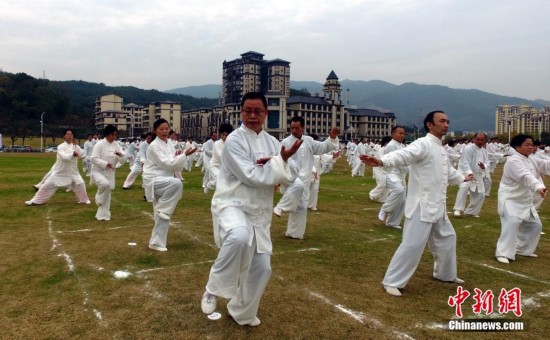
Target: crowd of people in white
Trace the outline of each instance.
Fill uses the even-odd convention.
[[[130,189],[140,174],[145,199],[152,203],[155,223],[149,243],[149,249],[167,252],[167,238],[170,220],[183,191],[184,174],[195,166],[203,171],[202,186],[205,194],[215,190],[211,205],[214,236],[220,252],[212,268],[201,303],[202,311],[208,315],[216,310],[216,297],[230,298],[229,313],[239,324],[257,326],[261,322],[256,316],[260,300],[270,275],[269,256],[271,252],[270,226],[272,213],[278,217],[288,212],[288,227],[285,235],[292,239],[303,239],[306,231],[307,210],[318,211],[318,195],[321,175],[332,171],[333,164],[344,154],[354,177],[365,177],[365,165],[372,166],[376,186],[369,193],[370,200],[382,203],[377,218],[389,228],[403,231],[403,240],[391,261],[382,284],[390,295],[399,296],[416,269],[427,243],[435,259],[433,277],[446,282],[463,283],[457,276],[456,261],[456,236],[446,211],[447,185],[459,185],[451,216],[458,218],[476,218],[480,216],[485,198],[491,194],[491,176],[498,164],[505,163],[498,193],[498,210],[501,220],[501,235],[497,243],[495,257],[500,263],[510,263],[517,255],[533,257],[542,231],[542,225],[537,212],[546,194],[542,176],[550,174],[550,148],[540,148],[529,135],[517,135],[507,145],[478,132],[472,140],[449,140],[443,143],[450,122],[443,111],[431,111],[423,122],[428,135],[405,145],[405,127],[395,126],[388,137],[376,142],[364,138],[343,143],[338,139],[339,129],[332,129],[325,141],[319,141],[317,137],[304,135],[305,120],[301,117],[294,117],[291,122],[291,135],[280,142],[261,129],[266,116],[266,98],[257,92],[242,97],[242,124],[234,133],[232,125],[224,124],[201,145],[190,139],[180,141],[165,119],[154,122],[153,131],[131,141],[119,141],[116,126],[106,126],[102,140],[90,133],[82,149],[75,143],[71,128],[64,132],[64,142],[58,147],[57,160],[48,173],[36,187],[37,193],[26,205],[44,205],[60,187],[75,192],[78,203],[89,204],[85,183],[78,169],[77,162],[81,158],[85,175],[98,187],[95,199],[98,221],[111,221],[111,193],[115,187],[115,170],[128,163],[130,171],[121,189]],[[274,207],[273,187],[284,193],[281,199]]]

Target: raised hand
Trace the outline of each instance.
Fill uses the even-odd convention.
[[[296,152],[300,147],[303,142],[303,140],[298,140],[294,142],[294,143],[291,147],[287,149],[284,145],[281,147],[281,151],[280,153],[283,160],[284,161],[286,162],[292,155],[296,153]]]
[[[382,166],[383,164],[381,160],[373,156],[365,155],[360,155],[359,157],[362,162],[370,166],[375,167]]]

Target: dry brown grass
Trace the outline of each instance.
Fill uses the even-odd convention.
[[[368,191],[375,185],[371,177],[351,178],[344,160],[337,162],[335,172],[322,177],[319,212],[309,212],[306,239],[302,241],[288,240],[283,236],[287,218],[274,218],[272,229],[274,252],[272,259],[273,275],[260,305],[259,316],[263,324],[255,329],[236,325],[227,315],[224,301],[219,301],[218,310],[223,315],[219,321],[210,321],[200,312],[200,300],[211,264],[217,254],[213,241],[209,202],[212,194],[205,195],[200,187],[202,175],[197,168],[185,174],[184,193],[175,214],[169,235],[168,252],[160,253],[146,249],[152,226],[151,205],[143,201],[139,178],[135,187],[126,191],[119,189],[129,169],[125,167],[117,171],[117,188],[113,193],[112,222],[98,222],[93,218],[97,207],[75,205],[74,195],[60,190],[46,206],[26,207],[23,202],[31,198],[34,192],[31,185],[39,181],[53,163],[53,154],[0,154],[0,234],[0,312],[1,338],[143,338],[222,339],[245,338],[337,339],[350,338],[373,339],[408,338],[423,339],[502,338],[508,336],[521,339],[546,338],[548,331],[550,284],[550,246],[547,235],[542,236],[537,253],[538,259],[520,258],[509,266],[498,264],[492,256],[501,227],[496,212],[496,193],[501,170],[495,175],[492,196],[486,201],[481,218],[451,218],[458,235],[459,276],[467,281],[463,288],[499,291],[503,288],[521,287],[523,294],[523,320],[528,326],[528,331],[509,333],[476,333],[452,332],[432,327],[453,318],[454,310],[446,304],[448,297],[456,293],[456,286],[431,279],[432,261],[428,250],[401,298],[394,298],[384,292],[380,283],[389,262],[401,239],[401,231],[384,228],[376,218],[379,204],[368,201]],[[473,318],[471,298],[463,306],[465,318]],[[125,279],[116,279],[113,272],[122,270],[133,274]],[[544,224],[550,217],[545,202],[541,214]],[[448,206],[452,207],[456,188],[451,188]],[[92,200],[96,189],[89,186],[88,192]],[[508,319],[519,319],[509,314]]]

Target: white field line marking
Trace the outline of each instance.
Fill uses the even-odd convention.
[[[82,230],[66,231],[56,231],[57,234],[69,233],[73,233],[88,232],[94,230],[92,229],[80,229]]]
[[[518,273],[511,271],[492,266],[484,263],[478,263],[471,261],[466,261],[468,262],[472,264],[473,264],[487,268],[497,271],[503,272],[512,275],[520,277],[529,280],[545,284],[550,285],[550,282],[531,277],[524,274]]]
[[[83,302],[84,310],[88,311],[89,300],[88,297],[89,295],[80,278],[76,271],[75,265],[71,256],[61,249],[59,249],[58,257],[63,257],[66,262],[70,272],[72,272],[77,280],[78,285],[84,297]],[[54,235],[53,224],[50,217],[51,209],[48,209],[46,218],[48,226],[48,230],[50,238],[52,241],[52,251],[58,248],[61,248],[61,243],[56,239]],[[97,319],[101,322],[103,321],[103,317],[101,312],[94,308],[93,312]]]
[[[307,290],[308,294],[320,300],[329,305],[331,305],[342,312],[346,314],[360,323],[364,323],[365,319],[365,315],[361,312],[358,312],[348,308],[340,304],[336,304],[326,297],[318,293]],[[383,326],[381,322],[375,319],[368,320],[378,327]]]
[[[362,324],[367,323],[375,328],[384,330],[389,332],[394,337],[398,339],[410,340],[414,340],[413,337],[405,333],[392,329],[392,327],[384,324],[380,321],[374,317],[368,316],[363,312],[355,311],[341,304],[337,304],[333,302],[327,297],[319,293],[310,290],[305,288],[300,288],[299,286],[292,284],[288,285],[296,290],[300,290],[305,292],[309,295],[333,307],[347,315],[358,322]],[[276,278],[282,281],[286,281],[281,275],[276,276]]]

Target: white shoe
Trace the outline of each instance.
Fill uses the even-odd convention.
[[[166,252],[168,248],[159,246],[153,244],[149,244],[149,249],[155,250],[161,252]]]
[[[379,214],[378,215],[378,219],[383,222],[385,222],[385,220],[386,216],[384,211],[380,210]]]
[[[310,209],[313,211],[317,211],[319,210],[315,207]]]
[[[508,258],[502,256],[498,256],[496,257],[497,261],[498,261],[505,264],[509,264],[510,263]]]
[[[207,292],[205,292],[201,300],[201,308],[203,313],[208,315],[213,313],[216,309],[217,304],[216,297],[216,296],[211,294]]]
[[[457,277],[451,282],[458,284],[464,284],[465,282],[464,280]]]
[[[276,205],[273,209],[273,212],[276,216],[281,217],[282,215],[282,209],[277,206]]]
[[[209,191],[208,185],[207,187],[206,185],[203,189],[204,194],[207,194]]]
[[[461,211],[459,210],[454,210],[454,213],[453,213],[455,217],[460,217],[461,215]]]
[[[541,231],[541,235],[545,235],[545,232]]]
[[[31,200],[27,201],[24,203],[29,206],[37,205],[39,205],[35,203]]]
[[[162,219],[165,220],[169,220],[170,218],[170,216],[166,214],[159,211],[157,211],[157,215]]]
[[[399,290],[399,289],[395,287],[385,286],[384,287],[385,291],[389,294],[397,297],[402,296],[402,294]]]
[[[252,320],[252,322],[248,324],[248,326],[255,327],[260,325],[261,323],[260,319],[257,317],[256,316],[253,322]]]
[[[402,229],[402,227],[398,225],[394,226],[388,225],[389,228],[396,229]]]
[[[76,202],[79,204],[84,204],[88,205],[92,203],[90,202],[92,201],[88,200],[84,202]]]

